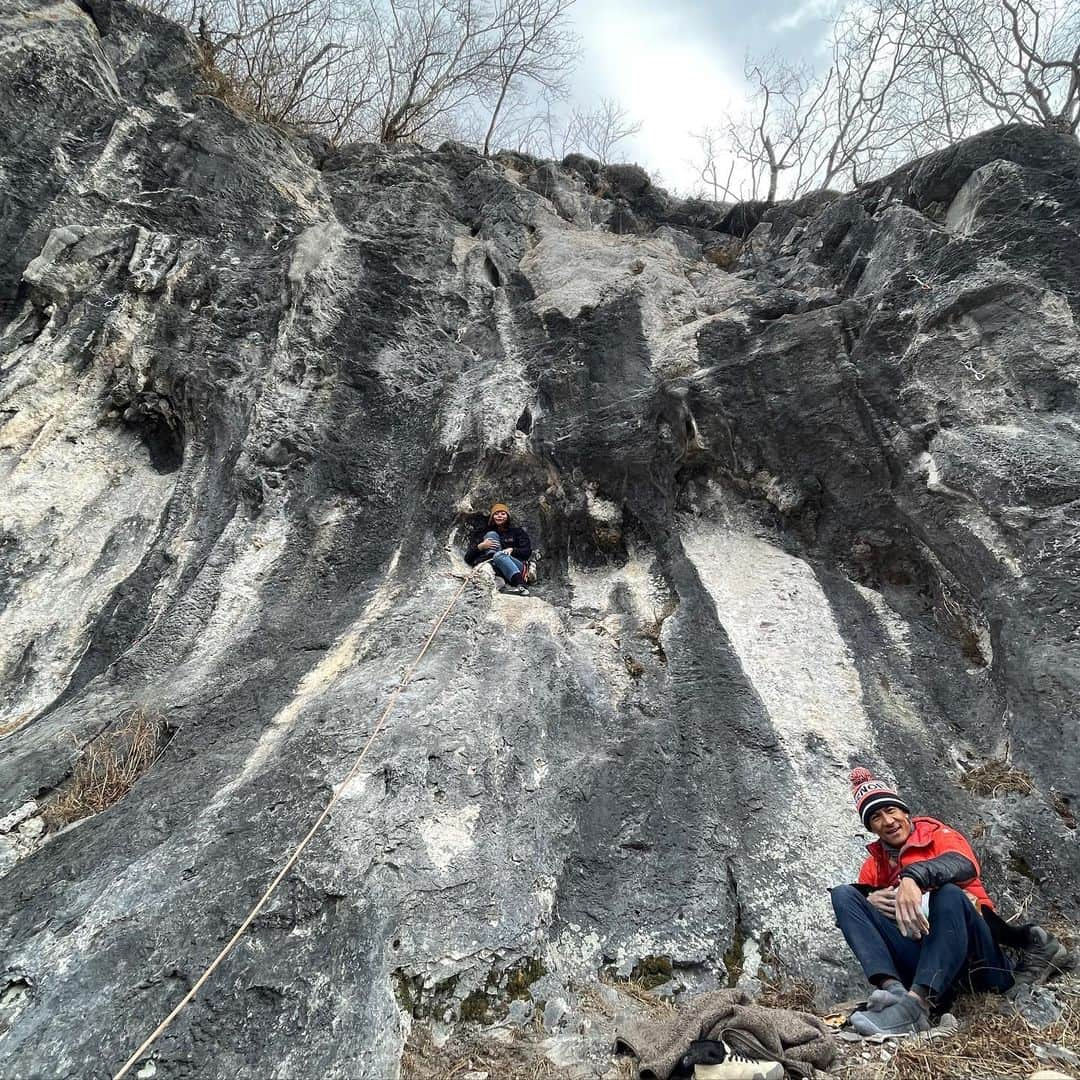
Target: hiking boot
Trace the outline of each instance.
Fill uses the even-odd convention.
[[[1040,926],[1035,925],[1030,928],[1031,943],[1020,951],[1019,960],[1013,972],[1014,982],[1018,984],[1025,983],[1039,985],[1069,970],[1072,964],[1069,952],[1053,934]]]
[[[715,1064],[695,1064],[694,1069],[694,1080],[783,1080],[785,1073],[784,1066],[778,1061],[756,1060],[739,1054],[723,1043],[725,1055],[723,1062]]]
[[[502,591],[507,594],[511,594],[521,596],[526,596],[530,595],[529,590],[524,585],[519,584],[515,585],[506,585]]]
[[[853,1013],[850,1018],[851,1026],[862,1036],[886,1035],[909,1035],[929,1030],[930,1026],[927,1009],[920,1000],[912,995],[905,993],[902,998],[896,998],[892,1003],[877,1011],[862,1011]]]

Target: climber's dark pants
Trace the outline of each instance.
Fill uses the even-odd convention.
[[[859,889],[851,885],[841,885],[830,891],[838,925],[869,980],[878,983],[884,978],[897,978],[908,988],[917,985],[928,988],[932,1001],[939,1002],[947,998],[958,981],[964,989],[1004,992],[1014,984],[1010,966],[993,939],[989,926],[963,891],[955,884],[947,884],[929,893],[929,935],[918,941],[904,937],[895,922],[877,911]]]

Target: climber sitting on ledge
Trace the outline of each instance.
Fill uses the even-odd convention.
[[[856,884],[833,887],[831,897],[839,928],[875,989],[865,1010],[852,1014],[851,1023],[861,1035],[906,1034],[929,1029],[929,1010],[942,1011],[958,989],[1005,992],[1016,982],[1034,982],[1066,968],[1069,954],[1053,935],[1037,925],[1014,926],[999,918],[981,880],[979,864],[965,836],[931,817],[912,817],[904,799],[864,768],[850,773],[855,805],[865,827],[879,838],[870,845]],[[1019,963],[1014,967],[1001,951],[1003,946],[1019,951]]]
[[[531,541],[525,529],[511,522],[509,508],[505,503],[497,502],[492,505],[487,523],[476,532],[472,544],[465,553],[465,560],[471,567],[489,558],[496,572],[506,583],[500,590],[520,595],[529,595],[525,582],[526,569],[532,550]]]

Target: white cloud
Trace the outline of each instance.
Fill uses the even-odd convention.
[[[637,136],[623,144],[624,157],[637,161],[652,172],[660,171],[664,185],[685,192],[696,186],[697,176],[687,163],[698,150],[689,133],[724,124],[733,105],[739,107],[745,95],[741,70],[731,70],[730,63],[679,12],[607,0],[588,0],[579,7],[576,22],[583,39],[584,52],[574,92],[575,101],[585,106],[603,96],[617,99],[643,127]]]
[[[803,0],[790,11],[771,20],[768,26],[771,32],[779,34],[798,29],[809,22],[816,21],[826,23],[832,21],[841,5],[835,0]]]

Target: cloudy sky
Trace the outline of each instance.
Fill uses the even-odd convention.
[[[689,132],[723,124],[734,102],[739,109],[746,96],[743,69],[745,54],[761,55],[775,49],[789,57],[813,60],[828,29],[828,12],[835,8],[832,0],[577,0],[572,14],[584,49],[572,92],[573,99],[585,107],[603,97],[616,98],[642,126],[640,133],[623,144],[623,156],[661,175],[661,183],[686,194],[699,180],[690,163],[697,150]]]

